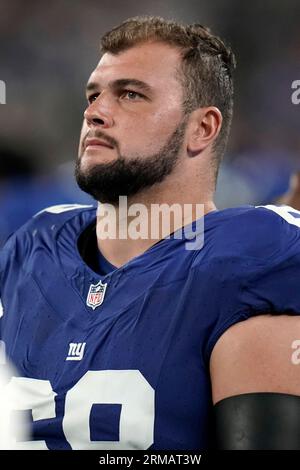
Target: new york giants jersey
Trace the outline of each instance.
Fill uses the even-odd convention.
[[[194,250],[186,249],[186,239],[173,236],[159,241],[146,251],[119,268],[100,274],[80,251],[83,236],[95,223],[96,211],[94,207],[65,206],[51,208],[37,215],[9,239],[0,256],[1,336],[7,355],[18,369],[18,376],[12,378],[8,385],[18,397],[18,409],[29,415],[32,427],[32,440],[21,446],[33,449],[203,449],[209,448],[212,419],[212,404],[209,362],[211,353],[220,336],[231,326],[252,316],[266,312],[296,314],[300,312],[299,276],[300,272],[300,213],[288,207],[243,207],[210,212],[204,218],[204,246]],[[89,252],[91,260],[97,258],[96,249]]]

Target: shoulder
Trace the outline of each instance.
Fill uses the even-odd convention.
[[[95,212],[96,208],[94,205],[68,204],[62,204],[48,207],[37,213],[24,227],[25,229],[31,226],[44,226],[54,221],[60,225],[64,224],[75,217],[80,216],[84,214],[91,214]]]
[[[203,248],[211,248],[205,257],[208,261],[214,263],[223,262],[230,259],[232,262],[246,259],[248,263],[266,263],[281,256],[287,256],[294,251],[300,251],[300,212],[288,206],[282,206],[268,205],[266,206],[250,206],[223,210],[212,214],[214,218],[213,230],[209,230],[210,224],[204,234],[204,243]]]
[[[26,258],[37,245],[47,247],[54,244],[57,237],[60,232],[64,227],[73,226],[73,230],[79,234],[85,226],[92,222],[96,215],[96,207],[92,205],[67,204],[65,205],[58,205],[49,207],[41,211],[34,216],[10,237],[0,252],[0,269],[4,259],[14,256],[21,260]]]
[[[209,231],[204,243],[202,260],[201,264],[201,251],[196,255],[197,265],[194,271],[195,285],[198,293],[205,279],[205,286],[204,295],[210,311],[210,316],[214,321],[207,344],[206,357],[209,358],[212,350],[219,339],[228,329],[237,323],[268,312],[275,314],[287,313],[296,315],[300,313],[300,294],[299,287],[300,265],[300,232],[299,227],[300,213],[289,207],[267,206],[247,209],[221,214],[221,218],[215,225],[214,230]]]
[[[279,206],[270,205],[266,206],[258,206],[242,212],[226,221],[223,227],[219,227],[220,235],[227,243],[227,250],[229,254],[234,253],[244,257],[251,257],[265,260],[276,257],[285,251],[286,247],[290,246],[291,243],[296,243],[299,241],[300,213],[287,206]]]

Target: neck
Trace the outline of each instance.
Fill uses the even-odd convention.
[[[150,188],[149,190],[132,198],[120,197],[118,205],[114,206],[107,204],[99,204],[97,214],[97,240],[98,248],[106,259],[116,267],[120,267],[132,259],[140,255],[160,240],[166,237],[175,231],[191,223],[195,220],[216,209],[212,199],[198,195],[196,203],[195,195],[181,194],[179,187],[174,196],[174,190],[169,195],[166,191],[164,196],[154,188]]]

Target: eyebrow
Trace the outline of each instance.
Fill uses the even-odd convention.
[[[123,79],[119,79],[109,82],[108,85],[109,88],[116,89],[123,88],[129,86],[134,86],[147,93],[151,93],[152,92],[152,88],[150,85],[143,81],[137,79],[129,78],[121,78]],[[94,82],[89,82],[86,87],[86,91],[95,91],[99,89],[100,88],[98,83]]]

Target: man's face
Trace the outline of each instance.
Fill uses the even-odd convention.
[[[172,172],[178,160],[180,151],[183,145],[186,123],[183,110],[183,90],[178,78],[178,69],[180,65],[180,55],[178,50],[163,43],[154,42],[138,45],[116,55],[105,53],[91,75],[87,85],[87,94],[88,106],[85,112],[81,134],[76,172],[76,176],[79,186],[102,202],[117,202],[119,195],[132,195],[162,180]]]

